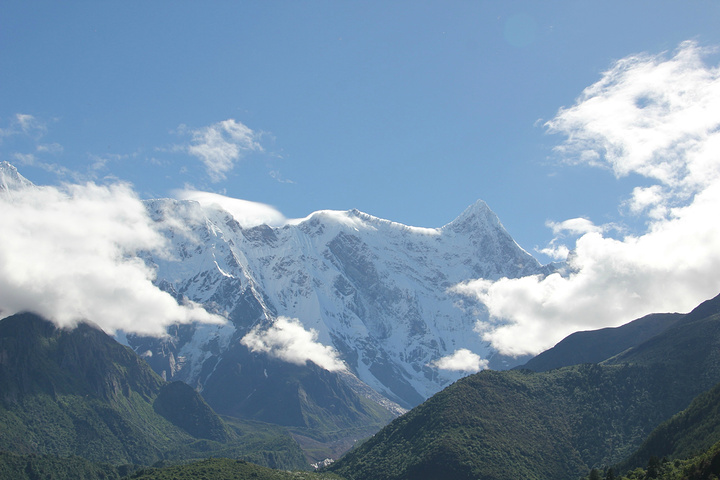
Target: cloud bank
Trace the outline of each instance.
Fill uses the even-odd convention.
[[[207,207],[219,207],[231,214],[236,221],[244,228],[249,228],[260,225],[280,226],[285,224],[286,219],[282,213],[273,207],[266,204],[233,198],[214,193],[192,190],[178,190],[173,193],[178,199],[185,200],[193,200]]]
[[[297,318],[278,317],[271,327],[264,330],[259,327],[253,329],[241,339],[241,344],[245,345],[253,352],[261,352],[284,361],[299,365],[304,365],[309,361],[329,371],[338,371],[347,369],[339,357],[337,351],[330,346],[325,346],[317,341],[318,333],[314,330],[306,330]]]
[[[455,371],[459,372],[474,373],[488,368],[489,361],[485,359],[481,359],[481,357],[467,349],[459,349],[451,355],[441,358],[429,364],[441,370]]]
[[[516,355],[541,352],[574,331],[618,325],[651,312],[686,311],[720,292],[720,177],[720,69],[703,62],[709,52],[692,42],[685,42],[671,55],[633,55],[615,63],[598,82],[584,90],[573,107],[560,109],[554,118],[546,124],[550,132],[568,137],[556,150],[568,164],[585,164],[609,170],[617,177],[635,175],[642,184],[633,189],[622,207],[645,221],[645,231],[615,239],[607,235],[614,226],[597,226],[585,218],[549,223],[556,235],[566,232],[580,236],[571,246],[554,239],[545,251],[558,257],[567,255],[568,273],[563,275],[536,276],[492,282],[480,279],[457,286],[456,291],[478,297],[489,309],[490,321],[477,323],[477,331],[502,353]]]
[[[228,119],[208,126],[196,129],[189,129],[184,125],[180,125],[180,132],[187,133],[191,136],[191,144],[177,148],[185,151],[201,160],[205,166],[208,174],[214,183],[225,179],[227,172],[232,170],[236,162],[249,152],[264,150],[259,141],[260,134],[234,119]]]
[[[74,326],[79,320],[91,320],[110,334],[118,330],[150,335],[162,335],[169,324],[195,321],[217,323],[225,322],[221,317],[210,314],[196,304],[179,305],[174,298],[153,285],[154,273],[136,256],[139,251],[162,251],[165,244],[142,203],[127,184],[104,186],[89,183],[84,185],[68,185],[63,188],[33,186],[0,192],[0,210],[2,214],[2,233],[0,237],[0,314],[4,316],[23,311],[34,311],[62,326]]]

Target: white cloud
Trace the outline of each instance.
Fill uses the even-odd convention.
[[[557,150],[571,163],[584,163],[609,169],[618,177],[636,174],[655,184],[635,187],[626,203],[630,214],[641,215],[647,226],[644,232],[617,239],[604,236],[609,228],[576,219],[549,224],[556,234],[566,232],[580,235],[573,246],[551,244],[547,251],[558,253],[568,252],[569,274],[506,279],[495,282],[480,279],[457,286],[457,291],[478,297],[489,309],[490,321],[478,323],[479,333],[503,353],[516,355],[541,352],[574,331],[618,325],[651,312],[686,311],[720,292],[720,221],[720,69],[703,63],[705,51],[692,42],[684,42],[672,56],[635,55],[619,61],[595,84],[587,88],[573,107],[560,109],[556,117],[547,124],[551,132],[564,134],[568,138]]]
[[[178,190],[173,193],[178,199],[185,200],[195,200],[203,206],[213,206],[221,208],[231,214],[236,221],[243,227],[249,228],[255,226],[264,224],[274,226],[279,226],[285,223],[286,219],[281,212],[269,205],[262,203],[233,198],[214,193],[191,190]]]
[[[550,227],[555,235],[559,235],[564,233],[568,233],[574,235],[580,235],[592,232],[601,232],[602,228],[595,225],[589,220],[584,218],[574,218],[560,222],[547,222],[547,226]]]
[[[199,158],[205,165],[208,173],[212,181],[217,182],[226,178],[226,173],[233,169],[235,164],[245,153],[264,150],[259,141],[259,134],[243,124],[233,119],[229,119],[198,129],[190,130],[184,125],[180,127],[180,132],[188,132],[192,138],[190,145],[179,147],[179,149]]]
[[[668,59],[663,55],[634,55],[619,61],[595,84],[585,89],[575,106],[561,109],[555,118],[546,123],[550,131],[567,135],[569,139],[556,149],[573,163],[586,163],[609,168],[619,177],[635,173],[664,185],[664,195],[656,201],[668,203],[683,202],[715,181],[720,170],[717,153],[720,146],[720,119],[717,111],[720,106],[720,92],[718,68],[705,66],[702,55],[708,52],[692,42],[683,42],[673,57]]]
[[[72,326],[80,320],[91,320],[109,333],[121,330],[143,334],[162,335],[169,324],[195,321],[220,323],[225,319],[210,314],[196,304],[179,305],[174,298],[153,285],[154,273],[135,255],[141,250],[163,251],[164,239],[156,230],[143,205],[129,186],[122,184],[101,186],[89,183],[85,185],[67,185],[63,189],[48,187],[23,188],[0,196],[3,225],[0,237],[0,311],[3,316],[22,311],[33,311],[50,319],[62,326]]]
[[[635,187],[632,192],[631,199],[626,203],[633,214],[638,215],[648,211],[648,217],[655,219],[661,219],[666,217],[668,213],[667,209],[663,204],[663,199],[665,195],[660,185],[653,185],[649,187]]]
[[[337,371],[346,369],[337,352],[333,347],[323,345],[317,341],[318,333],[314,329],[306,330],[299,320],[285,317],[278,317],[270,327],[264,330],[259,327],[253,329],[241,339],[241,343],[254,352],[260,352],[293,364],[304,365],[309,361],[329,371]]]
[[[568,256],[570,252],[569,248],[564,244],[559,242],[563,241],[568,237],[577,237],[584,234],[593,232],[598,233],[611,228],[611,225],[605,226],[596,226],[591,220],[584,218],[573,218],[560,222],[547,221],[546,226],[552,230],[555,237],[545,248],[536,250],[541,253],[556,260],[565,260]]]
[[[431,363],[431,365],[439,369],[444,370],[474,373],[488,368],[488,360],[484,359],[467,349],[458,349],[453,354],[439,359]]]

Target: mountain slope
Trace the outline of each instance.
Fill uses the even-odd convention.
[[[665,458],[652,457],[644,468],[640,467],[634,469],[621,476],[617,475],[615,468],[610,468],[605,471],[604,478],[618,480],[645,480],[649,479],[666,480],[716,480],[720,475],[720,443],[716,443],[711,447],[684,460],[669,460]],[[603,478],[600,469],[593,469],[588,475],[580,480],[590,480]]]
[[[427,479],[447,476],[457,479],[487,478],[492,479],[512,479],[577,478],[591,465],[613,463],[631,452],[656,425],[676,411],[673,404],[668,405],[662,394],[665,384],[656,381],[659,372],[641,367],[609,367],[582,365],[540,373],[526,371],[482,372],[460,380],[394,422],[330,467],[331,471],[358,479]],[[635,406],[644,402],[642,410]]]
[[[720,383],[710,390],[700,395],[692,402],[688,408],[670,418],[659,426],[650,434],[637,451],[617,465],[616,471],[624,471],[647,465],[650,457],[674,459],[685,459],[700,452],[707,450],[720,441]]]
[[[695,378],[706,390],[715,385],[714,374],[720,366],[720,294],[714,298],[704,302],[680,319],[672,326],[662,333],[651,338],[635,347],[608,359],[603,363],[616,365],[625,364],[661,365],[676,374],[678,383],[684,382],[683,377]]]
[[[585,364],[541,372],[522,370],[478,373],[457,382],[400,418],[329,468],[333,471],[360,479],[424,479],[446,474],[458,479],[483,478],[499,479],[522,478],[577,478],[593,466],[614,464],[632,453],[655,427],[674,414],[686,408],[695,397],[720,382],[720,364],[717,359],[720,336],[720,314],[702,315],[714,311],[705,304],[702,309],[683,316],[674,326],[602,364]]]
[[[204,388],[203,395],[221,414],[269,422],[287,426],[321,430],[351,429],[360,425],[379,428],[395,417],[391,412],[357,394],[344,383],[341,376],[312,364],[301,366],[286,363],[263,355],[250,353],[240,345],[230,350],[215,367],[216,375],[210,378]]]
[[[240,480],[252,479],[257,480],[344,480],[336,475],[326,473],[306,472],[294,471],[296,472],[273,470],[242,461],[221,458],[219,459],[208,459],[184,465],[161,468],[147,468],[137,472],[131,476],[132,479],[143,480],[184,480],[207,479]]]
[[[666,314],[651,314],[618,327],[587,331],[576,332],[565,338],[556,345],[534,357],[523,365],[515,368],[527,369],[539,372],[561,367],[586,363],[599,363],[628,349],[642,343],[670,327],[683,318],[683,314],[670,313]]]
[[[76,456],[63,458],[44,455],[18,455],[0,451],[0,480],[34,480],[38,479],[53,480],[118,480],[129,470],[123,466],[119,468],[108,464],[97,464]]]
[[[349,386],[342,374],[325,370],[311,363],[306,366],[295,365],[271,358],[265,355],[249,353],[244,346],[238,344],[228,350],[214,367],[216,373],[209,378],[203,391],[203,395],[219,414],[278,424],[288,427],[300,444],[311,463],[338,457],[358,440],[370,436],[397,416],[392,411],[359,394]]]
[[[652,362],[667,365],[669,369],[675,370],[677,375],[697,378],[704,384],[714,378],[713,373],[720,364],[720,295],[701,304],[688,314],[664,335],[645,344],[608,360],[608,363],[618,364],[623,362],[646,363]],[[720,383],[696,397],[688,408],[670,418],[651,433],[636,452],[619,464],[619,470],[625,470],[646,465],[650,457],[685,458],[709,448],[720,440]]]
[[[222,453],[236,456],[255,453],[243,446],[246,434],[225,424],[193,389],[183,384],[167,384],[141,359],[129,349],[119,344],[100,330],[88,324],[80,324],[73,330],[58,329],[51,323],[32,313],[12,315],[0,322],[0,449],[22,454],[77,455],[96,462],[151,464],[162,458],[195,458]],[[286,435],[278,432],[272,441],[278,449],[276,455],[279,465],[296,466],[306,465],[296,444]],[[252,459],[262,460],[263,454]]]

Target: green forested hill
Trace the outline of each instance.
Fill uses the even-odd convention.
[[[720,383],[710,390],[700,395],[692,402],[688,408],[665,421],[649,435],[640,448],[616,467],[617,471],[626,471],[633,468],[646,466],[652,457],[674,459],[684,459],[704,451],[720,441]]]
[[[612,366],[583,365],[539,373],[526,371],[484,372],[462,379],[398,419],[331,467],[331,471],[356,479],[427,479],[438,478],[471,479],[479,478],[496,479],[568,479],[580,477],[593,465],[612,464],[630,454],[654,427],[677,410],[664,394],[664,382],[658,382],[663,373],[643,366]]]
[[[108,464],[97,464],[76,456],[61,458],[53,456],[33,455],[19,455],[6,452],[0,452],[0,480],[34,480],[38,479],[47,480],[119,480],[127,468],[118,468]]]
[[[593,469],[582,480],[687,480],[717,480],[720,476],[720,443],[716,443],[706,450],[689,458],[680,460],[660,459],[654,456],[649,459],[647,465],[643,468],[639,467],[622,475],[617,475],[615,468],[603,469]]]
[[[615,464],[630,455],[660,423],[687,407],[696,396],[720,382],[720,317],[717,313],[717,297],[679,320],[676,325],[601,364],[588,364],[566,367],[544,372],[521,371],[483,372],[462,379],[400,418],[329,468],[333,471],[356,480],[453,478],[458,479],[575,479],[587,473],[591,467]]]
[[[73,330],[59,329],[42,318],[29,313],[16,315],[0,321],[0,450],[22,454],[44,454],[64,457],[76,455],[95,462],[149,465],[159,460],[171,458],[201,458],[220,455],[243,458],[277,467],[302,468],[308,465],[297,444],[284,429],[277,427],[259,427],[253,422],[234,421],[231,426],[219,418],[193,388],[183,384],[164,382],[142,359],[95,327],[83,323]]]

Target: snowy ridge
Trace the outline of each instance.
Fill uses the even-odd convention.
[[[449,292],[449,288],[467,279],[512,277],[543,272],[540,264],[513,241],[485,202],[479,201],[467,209],[455,220],[440,228],[416,228],[389,221],[357,211],[320,211],[280,227],[260,226],[243,229],[228,212],[216,207],[203,207],[193,201],[151,200],[146,203],[153,218],[160,223],[170,244],[169,259],[148,255],[146,260],[157,267],[157,284],[179,297],[198,302],[230,319],[233,328],[208,326],[173,337],[174,370],[166,374],[201,388],[211,371],[206,365],[211,357],[220,358],[230,342],[237,342],[255,325],[269,325],[279,316],[299,319],[305,329],[316,330],[318,342],[335,348],[352,373],[376,391],[404,406],[416,405],[462,375],[458,372],[439,371],[430,364],[464,347],[486,359],[493,353],[473,330],[477,318],[486,315],[483,305]],[[141,340],[129,341],[139,352]]]

